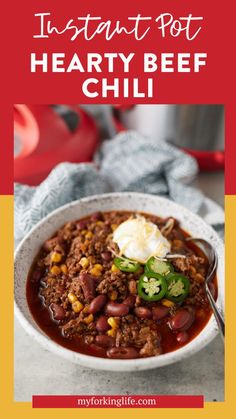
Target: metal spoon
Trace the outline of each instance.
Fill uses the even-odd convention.
[[[191,241],[196,243],[207,257],[209,262],[209,266],[205,283],[205,287],[206,293],[214,314],[215,318],[223,339],[225,335],[225,325],[223,317],[219,309],[216,304],[211,292],[209,286],[210,281],[214,278],[216,271],[218,263],[218,257],[212,245],[204,239],[188,237],[185,241]]]

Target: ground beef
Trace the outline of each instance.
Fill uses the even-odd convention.
[[[116,336],[116,346],[135,346],[139,351],[140,356],[144,357],[158,355],[161,353],[161,340],[160,335],[157,330],[152,330],[146,321],[139,322],[133,315],[128,317],[123,318]]]
[[[182,274],[187,274],[192,272],[192,268],[194,267],[196,271],[203,267],[204,268],[206,264],[205,258],[199,257],[193,254],[185,258],[177,258],[173,259],[173,265],[177,271],[184,273]]]
[[[127,276],[126,274],[121,272],[117,273],[109,273],[109,272],[105,274],[104,275],[102,280],[97,287],[97,292],[100,294],[105,294],[111,297],[114,292],[116,293],[116,299],[121,301],[125,299],[127,295],[128,289],[128,285]]]

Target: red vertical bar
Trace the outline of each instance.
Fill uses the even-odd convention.
[[[0,195],[6,195],[13,194],[13,132],[13,107],[6,103],[1,102],[0,107],[0,171]]]

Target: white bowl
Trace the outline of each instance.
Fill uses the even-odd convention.
[[[68,204],[52,212],[34,227],[19,245],[15,254],[15,313],[20,322],[28,333],[47,349],[71,361],[84,366],[97,369],[119,371],[133,371],[149,369],[159,367],[179,361],[197,352],[209,343],[219,333],[213,314],[202,332],[186,345],[172,352],[153,357],[129,360],[120,360],[99,358],[78,353],[62,347],[49,338],[38,326],[34,320],[29,310],[26,298],[26,280],[31,265],[40,248],[44,241],[53,235],[56,230],[69,221],[79,219],[96,211],[124,210],[137,211],[142,211],[163,217],[172,216],[179,220],[183,229],[189,232],[192,236],[201,237],[212,243],[218,255],[219,261],[217,273],[218,283],[218,297],[217,304],[223,311],[224,291],[224,246],[217,233],[198,216],[192,213],[187,209],[167,199],[151,195],[130,192],[125,193],[115,193],[91,196]]]

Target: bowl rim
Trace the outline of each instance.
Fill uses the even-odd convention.
[[[76,352],[66,348],[53,341],[50,337],[43,332],[36,329],[26,318],[17,303],[17,300],[14,291],[14,310],[16,317],[26,332],[31,336],[46,349],[59,356],[82,366],[100,370],[115,371],[135,371],[151,369],[171,364],[182,360],[198,352],[210,343],[216,336],[218,332],[214,318],[212,314],[207,324],[201,332],[187,344],[180,348],[162,355],[142,358],[123,360],[104,358],[97,357]],[[67,210],[68,208],[75,207],[81,203],[85,203],[99,199],[104,199],[112,197],[117,198],[128,196],[152,198],[156,198],[160,202],[167,202],[180,210],[183,209],[188,214],[199,222],[205,225],[217,238],[223,250],[224,248],[224,243],[212,227],[208,224],[198,215],[192,212],[185,207],[165,197],[150,194],[135,192],[112,192],[102,194],[92,195],[67,203],[59,207],[48,214],[35,225],[31,229],[18,245],[14,253],[14,267],[16,272],[19,261],[18,258],[20,251],[26,245],[29,238],[49,220],[54,218],[58,214]],[[208,332],[204,339],[198,339],[212,320],[215,324]],[[224,304],[224,292],[222,295],[218,295],[217,301],[223,311]],[[29,268],[32,262],[32,260],[29,264]],[[31,313],[33,321],[35,321]],[[221,280],[224,282],[224,278]]]

